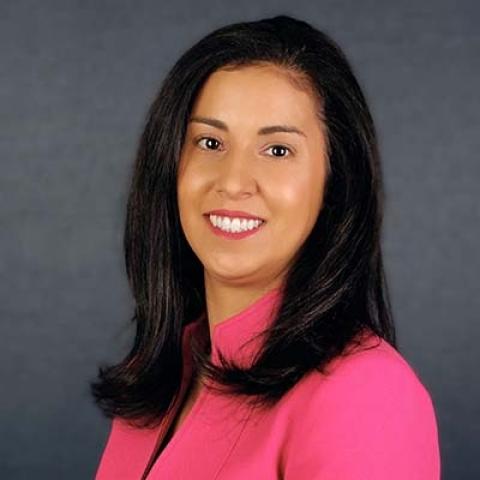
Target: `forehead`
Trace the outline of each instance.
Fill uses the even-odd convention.
[[[318,121],[318,105],[312,89],[308,88],[308,84],[295,74],[279,67],[269,66],[244,66],[233,69],[220,69],[210,75],[197,95],[192,111],[192,115],[198,115],[220,117],[223,121],[232,125],[247,123],[255,125],[281,121],[304,125],[310,122]]]

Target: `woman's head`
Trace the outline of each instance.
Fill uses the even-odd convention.
[[[256,21],[231,24],[211,32],[185,52],[167,75],[149,111],[137,154],[129,198],[124,241],[127,271],[136,303],[136,337],[131,351],[122,363],[99,373],[102,380],[93,390],[104,412],[133,419],[146,418],[153,422],[165,411],[180,386],[181,360],[180,338],[183,326],[197,317],[205,308],[204,268],[225,282],[249,281],[268,282],[273,278],[281,278],[285,288],[274,330],[267,333],[264,350],[248,374],[232,365],[221,371],[194,348],[195,361],[213,378],[236,391],[268,401],[278,399],[308,370],[324,368],[364,328],[369,328],[395,346],[395,335],[384,276],[380,240],[383,192],[375,129],[365,98],[343,52],[329,36],[305,22],[284,15]],[[245,210],[268,220],[261,232],[227,247],[227,241],[212,238],[206,246],[208,232],[204,212],[219,209]],[[293,125],[307,135],[282,132],[259,136],[258,129],[281,124]],[[216,128],[194,119],[215,118]],[[291,146],[296,153],[291,156],[282,148]]]
[[[284,267],[295,268],[292,256],[296,252],[297,266],[306,263],[311,270],[339,269],[344,262],[351,265],[354,260],[366,261],[376,245],[381,218],[381,189],[376,139],[372,120],[362,92],[342,52],[330,38],[305,22],[284,15],[275,18],[226,26],[207,35],[182,55],[167,76],[151,108],[139,151],[131,193],[126,235],[131,255],[142,253],[152,259],[144,265],[155,276],[159,265],[182,266],[178,281],[203,298],[203,266],[233,281],[236,275],[247,274],[246,281],[262,266],[268,267],[264,275],[288,274]],[[211,241],[216,248],[216,256],[206,252],[208,235],[202,236],[201,228],[206,226],[203,213],[216,208],[243,210],[268,218],[263,231],[241,242]],[[308,140],[296,138],[293,134],[256,135],[256,128],[287,122],[304,122],[310,133]],[[300,151],[298,155],[275,161],[260,147],[294,140]],[[195,114],[223,120],[230,132],[188,120]],[[218,144],[206,138],[193,149],[192,135],[198,136],[202,132],[224,141],[223,152],[212,153]],[[261,251],[252,255],[255,245],[272,246],[283,232],[286,242],[264,255],[262,264]],[[147,298],[144,282],[132,278],[140,297]],[[308,251],[306,241],[309,236],[313,249]],[[286,212],[299,206],[296,216]],[[283,188],[288,198],[277,198]],[[127,263],[138,264],[138,259],[128,259]],[[244,264],[235,267],[237,256]],[[159,249],[163,241],[169,248]],[[297,194],[304,187],[304,197]],[[283,208],[283,215],[273,209]],[[307,256],[301,257],[301,246]],[[228,252],[222,247],[228,243]]]

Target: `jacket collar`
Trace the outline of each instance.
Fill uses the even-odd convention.
[[[211,359],[214,364],[220,365],[219,350],[227,358],[234,361],[239,365],[245,368],[253,364],[254,356],[261,347],[263,340],[261,336],[253,338],[273,322],[279,307],[283,291],[278,287],[268,291],[241,311],[225,319],[213,327],[211,339]],[[184,330],[184,337],[195,336],[207,336],[208,342],[209,326],[205,311],[193,322],[187,325]],[[183,343],[188,346],[188,340]]]

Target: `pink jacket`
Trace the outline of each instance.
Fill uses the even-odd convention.
[[[331,375],[325,376],[315,371],[302,378],[268,413],[247,409],[241,400],[227,397],[203,387],[191,410],[157,459],[147,478],[153,480],[244,480],[248,478],[266,480],[440,480],[440,458],[436,416],[430,395],[406,360],[389,343],[372,334],[364,337],[364,344],[376,345],[372,350],[352,351],[347,357],[337,358],[331,364]],[[172,418],[172,414],[165,417],[161,425],[153,430],[131,428],[120,418],[115,418],[96,474],[96,480],[140,480],[157,442],[163,437]],[[245,309],[215,326],[212,335],[212,361],[218,362],[218,350],[242,364],[248,363],[259,344],[250,344],[241,350],[241,345],[274,318],[273,314],[280,298],[280,289],[273,289]],[[191,372],[191,357],[189,353],[189,339],[201,328],[209,328],[203,315],[184,328],[183,345],[186,368],[182,386],[184,392]]]

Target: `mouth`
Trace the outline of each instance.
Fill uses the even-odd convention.
[[[240,225],[237,220],[231,229],[228,223],[223,223],[220,225],[214,225],[210,219],[210,214],[204,214],[203,217],[204,217],[211,232],[220,237],[237,240],[253,236],[263,230],[266,223],[266,221],[258,219],[245,219]]]

